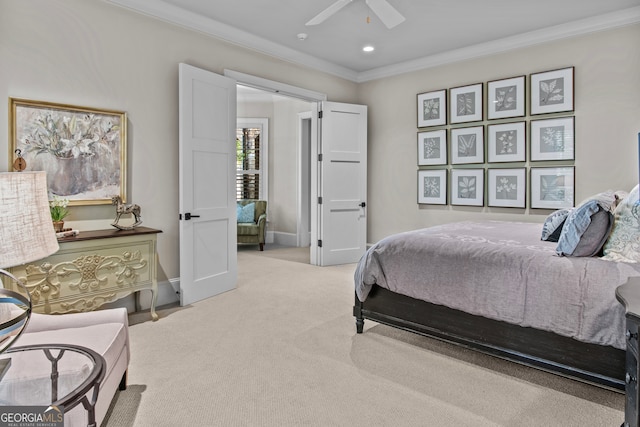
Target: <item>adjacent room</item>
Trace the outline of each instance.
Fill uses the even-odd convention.
[[[28,410],[58,426],[583,426],[638,425],[638,330],[640,326],[640,48],[640,0],[445,1],[377,0],[251,0],[236,2],[192,0],[0,0],[0,135],[0,260],[0,421]]]

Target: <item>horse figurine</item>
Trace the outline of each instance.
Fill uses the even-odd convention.
[[[139,205],[135,204],[127,205],[123,204],[120,196],[116,195],[111,198],[112,202],[112,205],[116,205],[116,217],[114,221],[111,225],[121,230],[130,230],[134,228],[142,223],[141,214],[141,209]],[[129,226],[121,226],[117,224],[122,214],[132,214],[134,217],[134,223]]]

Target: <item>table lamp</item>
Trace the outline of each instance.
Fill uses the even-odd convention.
[[[20,281],[4,269],[45,258],[59,249],[52,222],[49,208],[46,176],[46,172],[0,172],[0,279],[14,281],[24,293],[15,292],[8,289],[0,289],[0,353],[8,349],[20,335],[28,323],[31,313],[31,302],[28,290]]]

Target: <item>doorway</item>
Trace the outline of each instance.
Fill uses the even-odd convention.
[[[225,76],[234,78],[239,85],[264,90],[271,93],[299,100],[311,107],[311,232],[310,263],[314,265],[335,265],[355,262],[366,249],[366,211],[367,109],[366,105],[326,102],[326,94],[320,93],[230,70],[225,70]],[[295,153],[299,150],[295,147],[288,150],[287,156],[293,155],[293,161],[285,162],[279,166],[296,168],[298,163]],[[297,209],[299,197],[294,197],[296,219],[301,209]],[[287,183],[295,189],[298,179],[289,179]],[[277,215],[291,216],[290,210],[281,210]],[[298,220],[292,234],[297,243]]]
[[[237,121],[250,117],[265,117],[269,121],[268,128],[269,147],[267,180],[268,184],[268,215],[266,249],[270,247],[289,248],[307,248],[307,262],[311,262],[310,244],[312,240],[311,235],[311,180],[312,111],[315,107],[315,102],[299,96],[292,96],[287,92],[261,89],[244,83],[242,79],[237,79],[237,90],[238,102]]]

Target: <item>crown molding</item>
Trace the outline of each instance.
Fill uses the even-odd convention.
[[[324,72],[352,81],[357,81],[358,73],[355,71],[267,40],[220,22],[180,8],[160,0],[103,0],[107,2],[156,19],[191,30],[197,31],[239,46],[289,62]]]
[[[490,42],[483,43],[414,60],[374,69],[359,73],[356,82],[360,83],[448,64],[500,53],[508,51],[577,36],[634,24],[640,22],[640,6],[610,13],[526,33]]]
[[[264,39],[217,21],[174,6],[161,0],[150,1],[146,0],[103,0],[109,3],[185,28],[203,33],[236,45],[246,48],[298,65],[310,68],[358,83],[384,78],[467,60],[567,38],[624,26],[640,22],[640,6],[546,28],[490,42],[475,45],[413,60],[360,72],[329,62]]]

